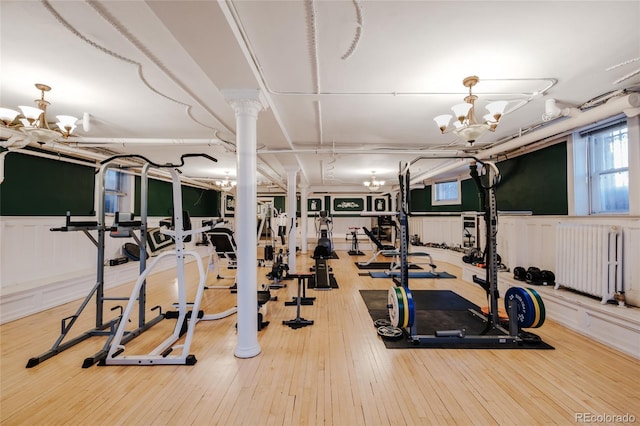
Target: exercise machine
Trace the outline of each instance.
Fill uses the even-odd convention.
[[[332,233],[333,227],[333,222],[327,211],[320,211],[318,215],[315,218],[314,223],[316,230],[317,242],[317,246],[325,246],[330,256],[334,250]]]
[[[184,243],[190,240],[191,236],[209,230],[204,228],[184,230],[186,218],[182,209],[182,195],[180,178],[177,169],[183,165],[186,157],[201,156],[213,161],[218,161],[205,154],[186,154],[181,157],[181,164],[168,164],[158,165],[143,157],[139,156],[155,167],[168,169],[172,179],[173,201],[173,217],[171,223],[174,229],[163,229],[163,233],[172,237],[175,242],[175,249],[163,252],[157,256],[138,278],[135,284],[125,309],[120,317],[106,357],[99,364],[101,365],[194,365],[197,361],[196,357],[189,353],[195,328],[197,322],[224,318],[237,312],[236,306],[216,314],[205,314],[199,309],[205,287],[205,274],[201,257],[197,252],[185,250]],[[131,355],[125,354],[125,344],[126,328],[137,300],[137,296],[147,277],[161,260],[170,256],[175,257],[178,294],[178,302],[174,305],[178,311],[165,313],[165,318],[176,318],[176,323],[172,333],[149,353],[140,355]],[[199,274],[199,279],[196,289],[196,294],[193,302],[187,302],[187,292],[184,271],[184,261],[187,256],[194,256]],[[182,344],[177,342],[184,337]]]
[[[330,290],[332,287],[331,283],[334,279],[331,268],[328,263],[328,259],[332,257],[326,245],[317,245],[314,251],[313,258],[316,262],[312,268],[313,275],[310,280],[311,282],[310,287],[317,290]]]
[[[351,235],[351,248],[348,252],[349,255],[353,255],[358,256],[363,255],[365,254],[361,251],[359,249],[358,230],[359,232],[360,227],[349,227],[349,234],[347,234],[347,240],[349,235]]]
[[[284,261],[284,252],[282,248],[280,248],[272,263],[271,271],[266,274],[266,277],[272,281],[272,283],[268,285],[270,289],[277,289],[287,287],[282,281],[291,277],[288,274],[289,267]]]
[[[98,172],[97,182],[98,186],[98,196],[97,221],[88,220],[77,221],[72,219],[71,212],[67,212],[65,226],[50,229],[57,232],[83,232],[97,248],[96,282],[73,315],[61,319],[61,333],[49,350],[28,360],[26,367],[31,368],[91,337],[98,336],[107,337],[107,341],[101,350],[83,361],[82,367],[87,368],[105,358],[119,316],[105,321],[105,301],[126,301],[129,297],[105,297],[104,291],[105,241],[108,232],[112,237],[132,237],[138,245],[140,275],[145,270],[147,258],[147,223],[148,165],[142,168],[141,191],[141,219],[135,221],[132,214],[126,217],[117,213],[113,226],[106,225],[105,210],[105,183],[107,169],[120,167],[115,160],[122,157],[112,157],[102,162]],[[146,305],[146,286],[143,280],[137,293],[138,305],[137,328],[128,331],[122,340],[125,344],[160,321],[164,318],[159,307],[153,307],[150,311],[159,311],[155,317],[148,319]],[[95,304],[95,318],[94,327],[72,338],[68,338],[78,319],[93,299]],[[115,306],[111,310],[122,310],[122,306]],[[135,230],[139,232],[140,237],[136,238]]]

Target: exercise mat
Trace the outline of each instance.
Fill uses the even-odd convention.
[[[339,288],[337,281],[332,273],[329,276],[330,289],[335,289]],[[308,280],[307,287],[309,289],[316,289],[315,282],[315,276],[311,276]],[[322,288],[325,289],[327,288]]]
[[[409,272],[409,278],[455,278],[457,277],[446,272],[440,272],[434,273],[425,271],[423,272]],[[373,278],[400,278],[400,270],[395,270],[391,272],[386,271],[382,272],[369,272],[369,275]]]
[[[434,335],[437,330],[455,330],[466,329],[466,335],[480,335],[485,327],[485,323],[479,318],[469,312],[470,309],[481,311],[479,307],[452,291],[448,290],[411,290],[415,308],[415,319],[417,326],[417,335]],[[382,339],[387,349],[430,348],[476,349],[555,349],[543,341],[525,341],[515,346],[511,344],[504,344],[493,342],[468,342],[463,338],[453,337],[436,341],[421,343],[417,345],[411,343],[406,336],[396,340]],[[359,290],[373,321],[380,319],[388,319],[388,290]],[[498,335],[498,330],[493,330],[487,335]],[[377,332],[372,323],[372,333]]]
[[[391,268],[391,262],[372,262],[366,265],[360,264],[359,262],[355,262],[356,266],[360,269],[387,270]],[[413,264],[409,264],[409,269],[422,269],[419,265]]]
[[[327,259],[339,259],[339,256],[337,255],[335,251],[330,254],[331,255],[324,257]],[[310,257],[313,258],[313,256]]]

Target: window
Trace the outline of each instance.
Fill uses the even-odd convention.
[[[130,198],[128,195],[130,183],[129,175],[113,169],[107,169],[105,176],[105,213],[110,214],[117,212],[127,212],[131,210],[129,203]]]
[[[432,192],[432,205],[446,205],[461,204],[460,187],[460,181],[456,178],[455,180],[451,180],[433,183]]]
[[[623,214],[629,212],[629,162],[628,129],[626,119],[617,119],[578,132],[574,136],[574,159],[576,214],[594,215],[603,214]]]
[[[590,174],[590,183],[591,191],[590,210],[592,214],[605,213],[623,213],[629,211],[629,165],[627,128],[626,124],[589,134]]]

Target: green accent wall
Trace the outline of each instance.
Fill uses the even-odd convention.
[[[221,209],[220,204],[220,192],[213,190],[208,190],[182,185],[183,210],[188,210],[190,217],[217,217]],[[148,216],[166,217],[172,215],[173,207],[173,200],[172,183],[153,179],[149,179],[148,184]],[[136,176],[135,181],[135,215],[139,217],[140,211],[141,178]]]
[[[94,215],[94,168],[67,162],[10,152],[5,156],[5,178],[0,187],[0,216],[64,216],[68,210],[72,215],[89,216]]]
[[[501,182],[496,188],[496,197],[498,210],[505,211],[532,211],[534,215],[568,215],[567,166],[566,142],[562,142],[528,154],[498,162],[497,165],[501,174]],[[431,206],[432,187],[428,186],[423,189],[417,189],[411,190],[411,207],[413,213],[482,211],[478,190],[473,180],[469,178],[461,181],[461,205]]]
[[[274,196],[273,198],[274,208],[278,210],[280,212],[286,212],[286,197],[284,196]]]
[[[453,212],[476,211],[481,210],[479,195],[475,184],[472,179],[461,180],[461,204],[457,205],[440,205],[434,206],[431,204],[432,200],[432,185],[427,186],[423,189],[411,189],[411,211],[415,213],[432,212]]]
[[[0,216],[65,216],[68,210],[75,216],[95,216],[94,204],[95,168],[66,162],[11,152],[5,156],[5,178],[0,187]],[[182,185],[183,208],[194,217],[216,217],[221,209],[219,191],[208,190]],[[170,217],[173,208],[172,187],[170,182],[149,179],[149,216]],[[139,218],[140,210],[140,179],[138,175],[135,179],[135,213]]]
[[[497,205],[499,210],[530,210],[535,215],[568,215],[567,164],[566,142],[563,142],[526,155],[499,162],[498,167],[503,178],[496,190]]]

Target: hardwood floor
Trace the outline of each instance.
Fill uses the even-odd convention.
[[[199,361],[193,366],[158,366],[148,367],[116,366],[80,368],[84,359],[102,348],[104,337],[94,337],[30,369],[24,368],[28,359],[48,350],[58,336],[61,319],[74,313],[79,301],[0,326],[1,425],[115,425],[119,424],[234,425],[291,425],[314,424],[352,425],[493,424],[573,424],[578,414],[617,416],[628,415],[640,420],[640,362],[572,332],[549,320],[536,332],[556,350],[513,350],[387,349],[377,335],[358,289],[388,289],[392,281],[359,276],[354,261],[367,259],[339,252],[340,259],[330,261],[340,289],[312,292],[317,299],[313,306],[302,306],[302,317],[315,320],[315,325],[295,330],[282,325],[282,321],[295,317],[295,308],[283,305],[295,292],[295,284],[273,292],[279,300],[268,304],[267,318],[272,323],[258,334],[263,353],[251,359],[237,359],[233,354],[236,342],[235,315],[219,320],[198,323],[191,349]],[[479,305],[486,304],[481,288],[458,280],[412,279],[412,289],[450,289]],[[176,297],[175,276],[169,271],[150,277],[148,306],[161,305],[166,312]],[[128,344],[127,351],[150,350],[173,326],[173,320],[164,320]],[[235,305],[235,296],[226,290],[206,290],[203,302],[204,313],[218,312]],[[94,316],[89,310],[74,328],[80,332],[93,327]],[[297,258],[298,271],[305,272],[313,260],[301,254]],[[460,269],[442,262],[437,268],[461,277]],[[109,295],[129,295],[130,284],[110,291]],[[258,277],[266,284],[267,268],[259,268]],[[188,276],[195,282],[194,264],[187,265]],[[232,283],[210,277],[208,284]]]

